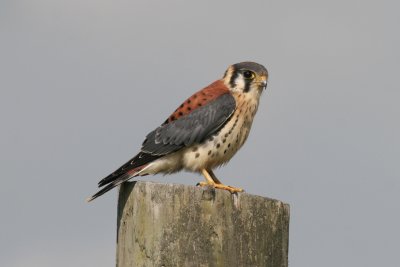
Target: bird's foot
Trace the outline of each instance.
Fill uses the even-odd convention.
[[[245,191],[244,190],[240,188],[230,186],[222,184],[214,183],[200,182],[196,185],[199,186],[206,186],[213,187],[213,188],[226,190],[232,193],[241,192]]]

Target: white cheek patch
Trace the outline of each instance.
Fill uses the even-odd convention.
[[[244,88],[245,86],[245,82],[242,76],[240,75],[236,78],[235,83],[237,88]]]
[[[234,91],[238,92],[242,92],[245,86],[245,82],[241,74],[239,75],[238,75],[234,81],[235,83],[235,87],[230,90]]]

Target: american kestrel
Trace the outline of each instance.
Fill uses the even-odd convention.
[[[207,182],[199,182],[199,186],[211,186],[215,188],[228,190],[233,193],[243,191],[242,189],[222,184],[211,170],[228,162],[246,141],[259,105],[259,100],[263,90],[267,87],[268,71],[264,66],[253,62],[243,62],[229,66],[222,79],[216,81],[194,94],[172,113],[163,124],[147,135],[138,154],[122,166],[99,182],[98,186],[103,188],[87,200],[90,201],[105,193],[113,188],[134,177],[160,173],[168,174],[183,170],[202,173]]]

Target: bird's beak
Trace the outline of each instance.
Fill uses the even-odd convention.
[[[265,90],[267,86],[267,76],[262,76],[258,78],[256,82],[257,82],[257,86],[258,85],[260,90],[263,89]]]
[[[263,80],[262,82],[262,86],[264,90],[266,89],[267,85],[267,80]]]
[[[265,90],[267,86],[267,79],[265,78],[264,77],[261,81],[261,87]]]

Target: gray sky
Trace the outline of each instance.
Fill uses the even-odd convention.
[[[0,266],[113,266],[115,254],[117,189],[89,204],[84,202],[85,198],[96,191],[96,183],[136,153],[145,135],[162,122],[188,96],[222,76],[228,64],[249,60],[264,64],[271,74],[268,90],[263,96],[248,142],[227,166],[218,170],[217,175],[228,184],[245,188],[250,193],[279,199],[291,204],[290,247],[290,266],[398,266],[400,207],[399,135],[400,95],[398,79],[400,67],[399,1],[210,1],[190,1],[2,0],[0,6],[0,164],[1,171],[0,204]],[[178,175],[146,177],[142,179],[172,183],[194,184],[203,178],[195,174],[183,173]]]

